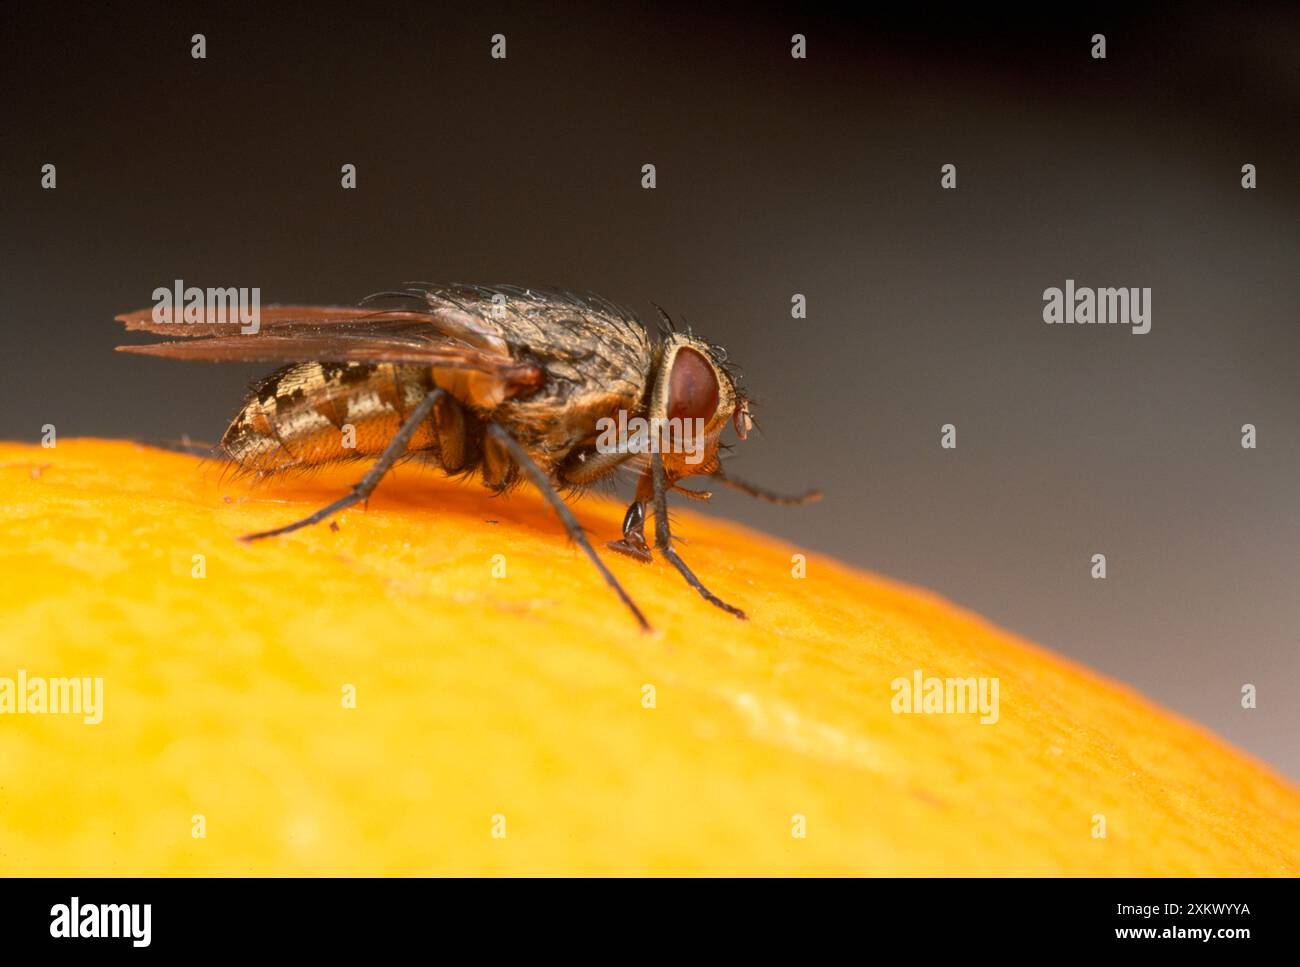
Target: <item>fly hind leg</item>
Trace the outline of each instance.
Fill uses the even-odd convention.
[[[446,393],[441,389],[433,389],[416,407],[388,444],[377,461],[362,479],[353,486],[351,493],[319,510],[307,517],[279,528],[241,536],[240,541],[248,542],[276,536],[318,523],[349,507],[367,500],[385,475],[406,452],[411,438]]]

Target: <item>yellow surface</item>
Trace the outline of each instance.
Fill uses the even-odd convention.
[[[1300,793],[1261,765],[1128,691],[957,609],[940,598],[809,556],[806,579],[791,577],[793,548],[680,511],[684,556],[717,592],[752,614],[744,624],[701,601],[668,566],[605,556],[659,631],[644,636],[530,490],[502,500],[412,466],[401,469],[362,512],[256,546],[236,543],[235,535],[285,523],[341,494],[357,467],[251,488],[196,459],[124,443],[75,440],[50,448],[0,444],[0,676],[102,676],[104,722],[57,715],[0,714],[0,874],[591,873],[1290,874],[1300,866]],[[908,715],[891,712],[891,682],[916,670],[935,676],[996,676],[1000,684],[1000,721],[984,726],[972,715]],[[588,499],[578,506],[595,539],[617,537],[621,507]],[[347,684],[356,686],[357,708],[342,707]],[[644,685],[654,685],[656,708],[643,708]],[[194,815],[205,819],[206,839],[192,837]],[[194,554],[203,554],[207,577],[194,578]],[[504,555],[505,578],[492,577],[495,554]],[[1095,815],[1105,816],[1106,838],[1094,838]],[[494,838],[494,817],[504,817],[505,838]]]

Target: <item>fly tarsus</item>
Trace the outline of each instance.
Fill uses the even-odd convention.
[[[727,603],[707,589],[672,548],[659,547],[660,551],[677,569],[689,585],[696,589],[705,600],[742,620],[749,618],[744,611]]]
[[[689,585],[695,589],[705,600],[742,620],[748,620],[745,612],[729,604],[711,592],[695,575],[673,548],[667,510],[667,492],[666,475],[661,454],[655,453],[652,457],[652,468],[654,495],[655,545],[657,550],[672,563]]]
[[[779,505],[796,506],[814,502],[821,500],[823,495],[821,491],[813,489],[797,495],[791,495],[778,493],[740,479],[727,476],[720,471],[711,475],[711,478],[730,488],[741,492],[755,498]]]
[[[487,425],[487,430],[502,446],[514,462],[537,488],[552,507],[564,526],[570,538],[578,544],[620,599],[633,614],[644,632],[653,630],[643,614],[591,546],[580,523],[552,485],[548,478],[531,458],[523,447],[499,424],[492,423]]]
[[[644,535],[645,519],[645,510],[643,502],[635,498],[628,508],[623,523],[623,536],[621,540],[607,542],[607,547],[616,552],[632,558],[642,563],[651,563],[652,555]]]
[[[362,479],[352,487],[352,492],[303,519],[275,529],[241,536],[239,540],[249,542],[285,534],[318,523],[339,512],[358,503],[367,501],[382,479],[406,451],[411,438],[420,424],[426,420],[435,405],[447,393],[439,388],[432,391],[423,398],[390,441],[376,462]]]
[[[366,499],[366,495],[360,492],[358,483],[352,493],[330,504],[307,517],[292,523],[271,530],[242,535],[237,539],[246,543],[277,536],[316,524],[353,505]]]

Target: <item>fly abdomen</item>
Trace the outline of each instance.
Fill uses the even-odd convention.
[[[308,362],[288,366],[272,373],[257,383],[222,438],[221,449],[243,469],[265,473],[381,454],[409,414],[434,387],[428,368],[414,365]],[[407,448],[413,452],[436,447],[437,433],[432,425],[418,427]]]

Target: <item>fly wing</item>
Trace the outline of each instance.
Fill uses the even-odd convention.
[[[260,307],[257,318],[258,332],[289,326],[312,325],[324,327],[371,321],[420,322],[448,337],[459,339],[473,345],[489,339],[491,334],[469,313],[447,305],[418,310],[380,309],[369,306],[326,306],[272,305]],[[194,338],[241,334],[242,321],[219,305],[218,314],[230,318],[229,322],[186,322],[180,309],[157,307],[119,315],[116,320],[123,323],[127,331],[141,331],[176,338]]]
[[[238,323],[182,323],[159,320],[150,308],[117,317],[128,329],[186,337],[178,341],[144,345],[118,346],[118,351],[176,359],[228,362],[345,362],[410,364],[477,372],[503,382],[503,397],[523,396],[541,386],[545,375],[538,364],[513,358],[502,340],[473,326],[455,312],[416,312],[354,307],[271,306],[260,310],[257,333],[242,334]]]

